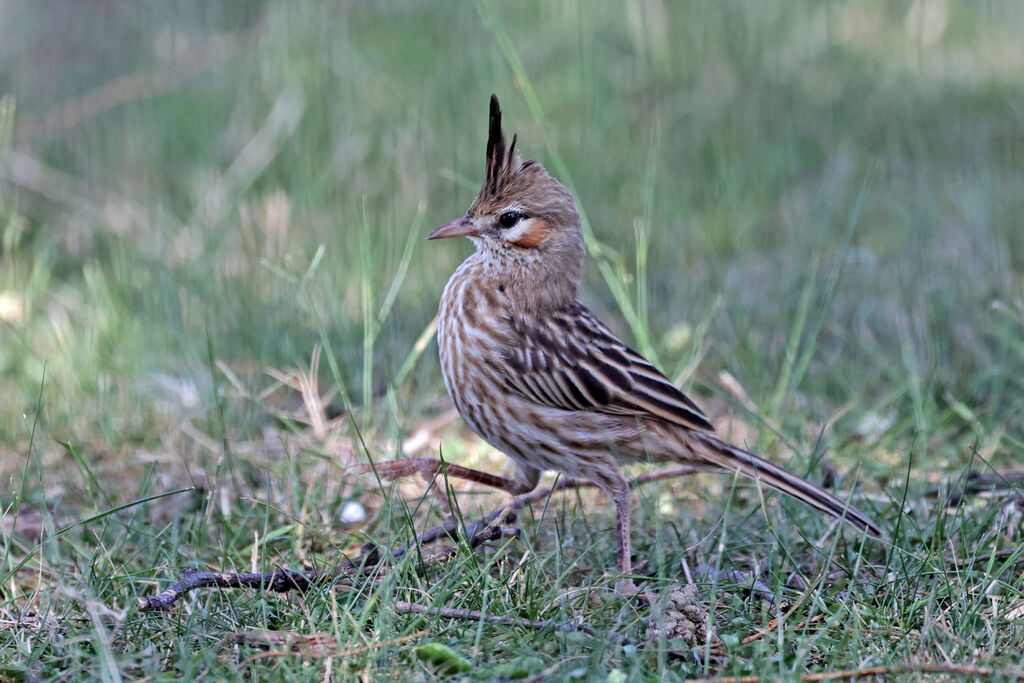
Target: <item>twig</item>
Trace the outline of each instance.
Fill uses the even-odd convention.
[[[764,582],[751,576],[740,570],[719,570],[702,563],[696,569],[697,574],[707,580],[718,582],[724,581],[735,584],[744,588],[756,597],[767,602],[775,609],[779,608],[780,598]]]
[[[160,611],[167,610],[186,593],[199,588],[213,587],[230,588],[252,588],[283,593],[294,590],[304,592],[314,585],[322,585],[338,579],[350,579],[380,565],[385,559],[378,546],[366,544],[355,558],[347,558],[345,565],[334,569],[321,571],[309,569],[302,571],[280,569],[265,573],[234,573],[202,571],[194,568],[183,569],[181,579],[157,595],[140,597],[136,602],[141,611]],[[488,521],[500,519],[500,510],[487,518],[478,520],[466,526],[471,547],[475,549],[486,541],[500,538],[505,532],[499,525],[489,525]],[[457,539],[457,530],[451,523],[427,529],[418,539],[418,543],[427,544],[445,535]],[[437,563],[449,560],[454,551],[450,549],[424,559],[429,562]],[[408,546],[403,546],[388,553],[394,559],[400,558],[408,550]],[[501,520],[514,519],[514,514],[509,510]]]
[[[823,619],[827,615],[819,614],[811,618],[800,622],[793,627],[793,630],[798,630]],[[718,657],[723,657],[727,656],[727,652],[719,643],[711,647],[708,652],[711,656]],[[766,630],[762,630],[744,639],[741,644],[748,644],[764,637],[770,631]]]
[[[811,592],[822,579],[827,564],[823,564],[821,569],[815,578],[803,593],[797,602],[785,613],[782,616],[772,619],[766,627],[747,637],[742,640],[741,644],[745,645],[758,640],[764,637],[775,630],[798,609],[804,603]],[[810,619],[797,623],[796,630],[821,619],[825,615],[817,615]],[[711,649],[711,654],[718,656],[724,656],[725,652],[717,646]]]
[[[821,569],[816,577],[793,606],[784,614],[780,617],[774,619],[769,623],[767,627],[748,637],[743,640],[741,644],[747,644],[762,638],[776,629],[787,619],[800,608],[823,577],[827,564],[823,564]]]
[[[506,521],[511,522],[516,522],[516,514],[510,504],[466,525],[466,535],[470,539],[471,547],[476,548],[483,542],[501,537],[502,533],[499,525]],[[391,555],[396,559],[401,557],[413,547],[426,545],[445,537],[455,541],[459,539],[459,529],[456,520],[450,517],[443,524],[428,528],[419,535],[414,542],[403,545],[391,551]],[[500,517],[502,520],[492,528],[492,523]]]
[[[210,587],[235,588],[252,588],[277,592],[304,591],[314,585],[321,585],[340,578],[351,578],[368,569],[378,566],[385,556],[376,545],[366,544],[357,557],[347,561],[347,566],[325,571],[309,570],[299,571],[279,569],[266,573],[239,573],[209,572],[191,568],[182,569],[181,579],[157,595],[139,597],[136,603],[141,611],[160,611],[168,609],[185,594],[195,589]],[[466,525],[466,534],[471,548],[476,549],[485,542],[502,537],[506,532],[502,525],[516,520],[515,511],[540,500],[559,490],[596,486],[593,482],[573,479],[567,479],[517,498],[507,505]],[[412,543],[401,546],[387,553],[393,559],[399,559],[412,548],[428,544],[446,536],[457,541],[460,535],[456,521],[450,518],[443,524],[427,529]],[[636,477],[629,484],[634,487],[653,481],[680,476],[698,471],[691,467],[680,467],[649,473]],[[444,561],[452,555],[450,551],[428,558],[439,562]]]
[[[383,555],[375,545],[367,544],[356,558],[347,559],[347,565],[327,571],[308,570],[300,571],[280,569],[265,573],[233,573],[204,571],[194,568],[183,569],[179,580],[157,595],[138,597],[137,604],[141,611],[166,611],[185,594],[195,589],[211,587],[232,588],[252,588],[283,593],[294,590],[304,592],[314,585],[321,585],[337,579],[354,577],[364,568],[368,569],[379,565],[383,560]],[[434,537],[422,542],[429,542],[447,532],[442,526],[428,530]],[[407,551],[404,547],[391,552],[392,557],[397,558]],[[449,558],[447,553],[442,553],[432,559],[443,561]],[[476,539],[471,532],[471,541]]]
[[[200,588],[212,587],[233,588],[255,588],[283,593],[293,590],[304,592],[313,585],[325,583],[342,575],[344,571],[319,572],[314,570],[298,571],[280,569],[265,573],[232,573],[203,571],[193,568],[184,568],[181,573],[181,579],[157,595],[140,597],[137,601],[139,609],[144,611],[168,610],[175,602],[187,592]]]
[[[484,542],[491,540],[495,540],[503,535],[502,524],[510,520],[515,521],[516,516],[511,507],[505,506],[499,510],[497,515],[478,533],[471,534],[470,546],[475,549]]]
[[[978,553],[976,557],[979,560],[1001,560],[1018,555],[1010,565],[1011,565],[1024,559],[1024,555],[1020,548],[1005,548],[1007,549],[993,550],[987,554],[983,552]],[[950,554],[943,557],[944,561],[949,563],[964,562],[966,558],[959,556]]]
[[[998,677],[1002,679],[1024,681],[1024,672],[999,670],[989,667],[981,667],[969,665],[918,663],[887,666],[879,666],[866,668],[803,674],[799,680],[808,683],[831,680],[852,679],[876,676],[886,677],[903,674],[924,673],[933,673],[956,674],[984,678]],[[718,677],[688,679],[683,683],[760,683],[763,679],[755,674],[746,676]]]
[[[959,488],[953,487],[946,494],[946,506],[951,507],[958,505],[965,499],[973,495],[988,497],[996,495],[1006,498],[1019,500],[1024,499],[1022,493],[1024,485],[1024,472],[998,472],[987,474],[971,470],[961,484],[958,482]],[[942,490],[935,490],[925,494],[930,498],[940,497]]]

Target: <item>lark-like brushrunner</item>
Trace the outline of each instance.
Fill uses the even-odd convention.
[[[672,462],[744,474],[872,535],[881,535],[877,525],[842,499],[764,459],[718,438],[704,413],[647,360],[627,346],[576,298],[585,256],[585,245],[579,216],[570,193],[536,161],[522,161],[504,139],[498,99],[491,96],[485,182],[466,215],[433,231],[427,238],[469,237],[477,249],[454,273],[444,290],[439,309],[438,340],[444,378],[449,392],[462,417],[477,434],[512,459],[517,466],[514,479],[458,468],[448,472],[519,494],[533,490],[543,470],[553,470],[596,483],[613,501],[617,513],[619,592],[637,591],[630,577],[630,488],[620,465],[643,462]],[[439,460],[417,459],[377,465],[385,477],[437,469]]]

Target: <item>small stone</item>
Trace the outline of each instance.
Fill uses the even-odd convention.
[[[363,505],[354,501],[349,501],[344,504],[340,514],[340,518],[343,523],[357,523],[365,521],[366,517],[366,511]]]

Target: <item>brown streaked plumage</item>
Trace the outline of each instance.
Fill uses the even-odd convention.
[[[498,98],[491,96],[485,183],[466,215],[433,231],[427,239],[464,236],[475,242],[476,250],[454,273],[444,291],[439,309],[438,337],[443,374],[449,392],[462,417],[477,434],[510,457],[518,467],[514,481],[486,474],[487,482],[520,494],[534,488],[543,470],[554,470],[598,484],[616,506],[619,538],[618,567],[623,576],[616,588],[622,592],[635,592],[630,574],[630,489],[619,465],[640,462],[676,462],[745,474],[874,536],[882,533],[870,519],[838,497],[764,459],[719,439],[704,413],[647,360],[625,345],[576,298],[586,252],[579,217],[570,193],[536,161],[522,161],[504,141]]]

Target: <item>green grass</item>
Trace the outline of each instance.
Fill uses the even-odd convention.
[[[1024,555],[1021,551],[1024,459],[1024,12],[1016,2],[885,1],[720,3],[381,3],[334,7],[277,3],[79,3],[68,0],[42,10],[32,2],[9,2],[0,29],[0,478],[0,679],[238,678],[432,678],[442,673],[415,648],[443,644],[470,663],[467,678],[642,679],[745,675],[797,679],[802,673],[871,667],[950,665],[994,668],[997,681],[1024,674]],[[725,651],[668,658],[678,641],[641,648],[651,610],[613,596],[614,520],[601,495],[561,492],[521,516],[522,535],[432,566],[411,552],[372,583],[317,588],[305,596],[198,590],[167,615],[138,612],[135,600],[164,588],[184,566],[240,571],[332,566],[367,541],[394,545],[444,518],[421,480],[386,487],[345,467],[402,455],[402,442],[448,410],[430,325],[443,284],[470,246],[421,242],[428,230],[462,213],[480,184],[489,93],[501,97],[508,132],[573,190],[586,219],[590,254],[581,298],[699,400],[723,433],[820,482],[829,473],[892,537],[879,545],[836,530],[794,501],[719,475],[643,487],[633,513],[636,561],[662,595],[690,569]],[[396,600],[558,623],[584,621],[598,636],[396,613]],[[424,454],[498,471],[502,459],[455,422],[433,429]],[[237,645],[232,634],[257,629],[331,635],[326,654]],[[774,607],[728,576],[760,581],[796,611],[767,636],[743,644],[778,615]],[[462,517],[479,517],[504,499],[452,481]],[[340,511],[354,501],[366,506],[367,521],[343,524]],[[964,490],[972,472],[997,482],[995,492]]]

